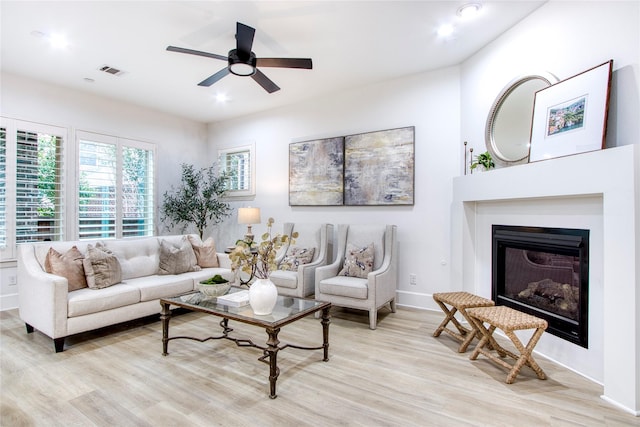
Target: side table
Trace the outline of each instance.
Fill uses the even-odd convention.
[[[461,342],[458,352],[463,353],[476,335],[479,334],[476,329],[473,322],[468,317],[466,310],[473,307],[485,307],[494,306],[494,301],[466,292],[450,292],[446,293],[433,293],[433,299],[439,304],[446,317],[432,335],[437,338],[444,331]],[[454,316],[457,311],[466,319],[470,326],[469,328],[465,328]],[[450,321],[457,328],[458,332],[446,327]],[[450,310],[447,305],[452,307]]]

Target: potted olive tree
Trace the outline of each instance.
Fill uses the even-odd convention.
[[[206,168],[196,169],[193,165],[182,164],[181,184],[177,187],[165,192],[162,208],[162,221],[168,223],[172,227],[182,224],[182,233],[191,223],[197,229],[201,239],[205,230],[208,226],[220,223],[223,219],[231,214],[232,209],[229,204],[221,201],[226,191],[226,184],[231,174],[224,172],[218,174],[215,164]]]

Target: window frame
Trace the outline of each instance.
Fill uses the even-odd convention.
[[[227,159],[230,155],[248,152],[249,154],[249,171],[250,175],[249,180],[249,188],[241,190],[227,190],[223,199],[226,200],[253,200],[256,195],[256,168],[255,147],[255,143],[250,143],[245,145],[220,148],[218,150],[218,163],[221,171],[226,171]]]
[[[76,158],[75,165],[75,178],[74,192],[78,202],[80,191],[80,142],[103,144],[110,144],[116,146],[116,176],[115,183],[116,191],[115,198],[116,202],[115,217],[115,237],[104,237],[119,239],[136,238],[143,237],[142,235],[124,236],[123,194],[122,190],[124,155],[124,147],[146,150],[151,152],[153,166],[149,180],[151,184],[151,197],[149,215],[150,225],[145,226],[146,231],[144,236],[155,236],[158,223],[156,208],[158,202],[157,193],[157,144],[132,139],[103,134],[96,132],[81,130],[77,130],[75,137]],[[80,220],[79,203],[76,203],[76,213],[74,217],[74,234],[78,240],[89,240],[93,237],[80,237]]]
[[[17,148],[17,132],[22,131],[33,133],[53,135],[61,139],[60,149],[62,153],[60,171],[62,178],[60,182],[62,187],[60,201],[60,240],[69,240],[69,227],[71,219],[68,206],[73,206],[73,202],[70,198],[74,184],[68,172],[70,167],[69,144],[69,130],[63,127],[16,119],[2,116],[0,120],[0,126],[6,130],[5,177],[5,227],[6,243],[4,247],[0,246],[0,261],[15,260],[17,256],[17,234],[16,230],[17,222],[16,216],[17,210],[17,163],[18,157]]]

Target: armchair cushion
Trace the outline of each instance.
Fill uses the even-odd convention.
[[[122,281],[122,273],[120,264],[116,256],[110,250],[103,246],[98,242],[95,247],[89,243],[87,246],[87,254],[83,261],[84,270],[88,287],[92,289],[99,289],[111,286]]]
[[[179,246],[175,246],[164,238],[160,243],[159,268],[158,274],[163,275],[170,275],[179,274],[192,271],[198,271],[201,269],[197,264],[197,260],[191,245],[185,236],[180,242]]]
[[[342,276],[336,276],[331,278],[323,280],[319,283],[319,288],[322,293],[334,296],[362,299],[367,299],[368,295],[368,279]]]
[[[294,246],[290,246],[284,258],[280,264],[278,269],[293,271],[297,271],[299,265],[307,264],[311,262],[314,256],[315,248],[305,248]]]
[[[219,267],[214,240],[211,236],[203,242],[199,236],[195,235],[189,235],[188,238],[191,244],[197,260],[197,264],[202,268]]]
[[[63,254],[50,247],[45,260],[45,272],[64,277],[68,280],[68,292],[88,287],[83,266],[83,256],[75,245]]]
[[[374,261],[374,246],[372,242],[367,247],[358,247],[350,243],[348,243],[346,251],[344,264],[342,269],[339,273],[340,276],[356,277],[366,279],[369,272],[373,271]]]
[[[275,270],[270,274],[269,278],[279,287],[294,289],[298,286],[298,272],[291,271],[285,270]]]

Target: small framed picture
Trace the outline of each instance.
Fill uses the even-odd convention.
[[[530,140],[529,155],[530,162],[566,156],[605,148],[605,139],[613,60],[600,65],[536,92],[534,100],[534,107]]]

